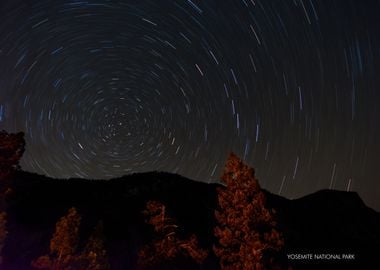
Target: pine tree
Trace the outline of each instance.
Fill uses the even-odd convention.
[[[79,231],[81,220],[80,216],[75,208],[70,208],[66,216],[62,217],[57,223],[55,232],[50,242],[50,254],[39,257],[39,258],[31,262],[32,267],[36,269],[47,270],[109,270],[110,267],[106,250],[104,246],[103,226],[102,222],[99,222],[86,244],[82,252],[78,251]]]
[[[61,218],[56,225],[56,229],[52,239],[50,243],[50,252],[56,255],[57,259],[57,262],[59,262],[70,256],[72,256],[75,252],[78,244],[79,238],[79,227],[81,222],[81,218],[76,209],[77,208],[70,208],[67,215]]]
[[[3,179],[9,176],[9,174],[16,170],[20,168],[19,163],[23,154],[25,150],[25,146],[24,133],[22,132],[15,134],[11,134],[4,131],[0,131],[0,179]]]
[[[80,257],[81,257],[82,265],[84,266],[83,269],[94,270],[106,270],[110,269],[110,266],[106,250],[104,246],[103,223],[99,222],[95,228],[86,245]]]
[[[266,254],[279,252],[283,247],[284,243],[281,234],[276,230],[273,212],[266,208],[266,200],[265,195],[261,189],[255,175],[254,169],[248,166],[234,154],[232,152],[227,161],[222,179],[222,182],[227,186],[224,188],[218,188],[218,196],[219,208],[215,213],[217,225],[214,231],[215,235],[220,242],[214,246],[214,252],[220,259],[220,263],[222,270],[252,270],[271,269],[265,256]]]
[[[11,134],[4,131],[0,131],[0,211],[6,211],[6,196],[11,193],[11,177],[15,171],[20,168],[19,163],[24,152],[25,146],[24,133]]]
[[[208,252],[202,249],[198,245],[198,239],[194,234],[188,239],[184,240],[179,237],[179,228],[174,219],[168,216],[165,205],[156,201],[149,201],[146,206],[146,210],[143,212],[147,219],[147,223],[153,226],[157,238],[147,245],[142,248],[139,253],[139,267],[145,269],[159,265],[168,265],[172,263],[179,262],[190,259],[198,264],[202,263],[208,255]]]
[[[7,208],[6,197],[12,192],[11,185],[11,177],[14,172],[20,168],[19,163],[24,152],[25,146],[24,133],[11,134],[4,131],[0,131],[0,266],[2,262],[2,251],[4,247],[6,237],[8,233],[6,229],[7,216],[6,214]]]
[[[79,228],[81,220],[80,216],[75,208],[70,208],[67,215],[63,217],[57,222],[55,232],[50,242],[50,254],[40,257],[36,260],[32,262],[32,266],[37,269],[62,270],[67,270],[71,269],[71,265],[75,264],[77,259],[75,254],[77,247],[79,239]]]

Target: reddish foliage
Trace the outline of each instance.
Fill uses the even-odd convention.
[[[19,163],[25,149],[24,133],[21,132],[16,134],[11,134],[4,131],[0,131],[0,179],[6,177],[13,171],[19,168]]]
[[[57,222],[55,232],[50,242],[50,255],[41,256],[36,260],[32,262],[32,267],[38,269],[60,270],[66,269],[70,269],[70,267],[76,259],[75,254],[79,239],[79,228],[81,220],[80,216],[75,208],[70,208],[66,216],[64,216]]]
[[[147,218],[147,223],[153,226],[158,238],[142,248],[139,253],[139,267],[145,269],[157,265],[170,263],[176,260],[180,260],[191,259],[200,265],[205,260],[208,255],[208,252],[198,247],[198,238],[193,234],[189,239],[183,240],[180,237],[178,231],[178,227],[175,223],[175,220],[169,217],[166,212],[166,208],[162,203],[155,201],[149,201],[147,204],[146,209],[143,213]]]
[[[24,133],[10,134],[4,131],[0,131],[0,256],[4,245],[5,240],[7,235],[6,224],[6,198],[11,192],[10,183],[11,175],[15,170],[19,169],[19,163],[25,148]],[[0,257],[0,265],[1,263],[1,255]]]
[[[86,245],[83,252],[79,253],[77,252],[77,248],[79,240],[79,228],[81,220],[80,216],[75,208],[71,208],[66,216],[62,217],[57,223],[55,232],[50,242],[50,254],[39,257],[31,263],[32,267],[36,269],[51,270],[106,270],[110,269],[106,252],[103,244],[102,233],[102,223],[98,224]]]
[[[67,215],[63,217],[57,222],[56,226],[56,230],[50,243],[50,249],[51,253],[56,254],[58,259],[62,258],[66,256],[73,255],[76,249],[79,239],[79,227],[81,222],[81,218],[76,209],[74,208],[70,208]]]
[[[219,188],[218,193],[219,209],[214,213],[218,224],[215,230],[215,236],[219,239],[219,244],[214,247],[214,252],[220,259],[220,264],[222,269],[250,269],[254,270],[265,269],[273,269],[266,265],[268,260],[265,259],[265,254],[281,251],[284,244],[282,237],[279,232],[275,229],[276,223],[273,216],[273,212],[269,210],[265,207],[266,201],[265,195],[261,189],[255,176],[254,169],[246,165],[235,154],[231,153],[227,161],[222,179],[222,181],[226,184],[226,188]]]
[[[25,147],[24,133],[20,132],[16,134],[12,134],[8,133],[5,131],[0,131],[0,160],[2,163],[6,163],[10,164],[11,167],[15,169],[18,168],[19,162],[20,159],[23,154]]]
[[[82,261],[82,265],[86,265],[87,268],[83,269],[96,270],[106,270],[110,269],[107,252],[104,246],[103,223],[99,222],[95,228],[86,245],[80,257]]]

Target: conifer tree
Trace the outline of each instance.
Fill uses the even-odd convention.
[[[24,133],[22,132],[15,134],[11,134],[4,131],[0,131],[0,179],[4,179],[11,173],[16,170],[20,168],[19,163],[23,154],[25,150],[25,146]]]
[[[51,253],[56,254],[57,258],[57,261],[61,261],[65,257],[71,256],[74,254],[78,244],[79,238],[79,227],[81,222],[81,218],[76,209],[77,208],[70,208],[67,215],[61,218],[56,225],[56,230],[50,243],[50,249]]]
[[[11,177],[16,170],[20,169],[19,163],[24,152],[25,146],[24,133],[11,134],[4,131],[0,131],[0,212],[6,211],[6,196],[10,194],[12,190],[11,185]]]
[[[78,251],[79,233],[79,229],[81,221],[81,217],[75,208],[71,208],[66,216],[62,217],[57,223],[55,232],[50,242],[50,254],[42,256],[35,260],[31,264],[34,269],[49,270],[109,270],[110,267],[106,250],[104,246],[103,226],[102,222],[99,222],[86,244],[82,252]]]
[[[86,245],[81,255],[80,255],[82,263],[85,267],[82,269],[95,270],[106,270],[110,269],[110,266],[106,250],[104,246],[103,224],[104,223],[100,221],[95,228]]]
[[[63,217],[57,222],[55,232],[50,242],[50,255],[41,256],[36,260],[32,262],[32,266],[37,269],[62,270],[67,270],[71,269],[71,265],[75,264],[76,259],[75,252],[76,251],[79,239],[79,228],[81,220],[80,216],[75,208],[70,208],[67,215]]]
[[[168,216],[165,205],[156,201],[149,201],[146,206],[146,210],[143,212],[147,219],[147,223],[153,226],[155,233],[157,237],[150,243],[142,248],[139,253],[139,267],[143,269],[148,269],[155,266],[160,265],[170,264],[176,261],[183,261],[189,259],[198,264],[202,263],[208,255],[208,252],[202,249],[198,245],[198,238],[193,234],[189,239],[183,240],[179,234],[179,228],[174,219]]]
[[[24,133],[11,134],[4,131],[0,131],[0,266],[2,263],[2,252],[8,232],[6,228],[7,220],[7,213],[6,215],[7,208],[6,197],[11,191],[11,176],[14,172],[20,168],[19,163],[23,154],[25,147]]]
[[[266,200],[264,192],[261,189],[255,175],[254,169],[248,166],[234,154],[231,153],[226,163],[224,173],[221,178],[226,188],[218,188],[218,196],[219,208],[215,213],[217,225],[214,231],[219,243],[213,247],[215,254],[219,257],[222,270],[251,270],[272,269],[265,258],[265,254],[280,252],[284,244],[281,234],[276,229],[276,224],[272,210],[266,209]]]

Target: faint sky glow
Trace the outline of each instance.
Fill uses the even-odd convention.
[[[294,198],[322,189],[335,189],[357,191],[369,205],[380,209],[378,157],[380,150],[380,75],[379,1],[298,0],[290,1],[274,0],[228,1],[206,0],[114,1],[104,0],[82,1],[38,1],[2,0],[0,7],[0,129],[26,132],[27,145],[22,164],[23,169],[55,177],[112,178],[128,173],[156,170],[174,172],[204,182],[217,181],[229,152],[233,151],[254,167],[261,184],[270,191]]]

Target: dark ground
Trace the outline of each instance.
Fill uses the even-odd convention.
[[[217,201],[216,190],[217,184],[207,184],[190,180],[177,175],[165,173],[148,173],[131,175],[108,181],[71,179],[73,180],[57,180],[25,172],[18,172],[12,184],[13,191],[8,200],[8,229],[9,233],[3,253],[4,261],[1,270],[19,270],[30,269],[30,262],[41,255],[48,253],[50,239],[54,231],[57,220],[66,213],[70,207],[76,207],[82,216],[81,239],[87,239],[98,220],[103,220],[106,239],[106,245],[113,270],[135,269],[138,249],[152,237],[152,228],[145,224],[141,213],[147,200],[158,200],[167,205],[167,209],[183,228],[185,234],[196,233],[202,247],[211,250],[213,245],[214,211]],[[380,269],[380,213],[368,208],[356,193],[324,190],[295,200],[291,200],[266,192],[268,206],[275,209],[279,228],[284,234],[287,254],[354,254],[355,260],[290,260],[294,269]],[[204,264],[196,269],[219,269],[217,259],[211,255]]]

